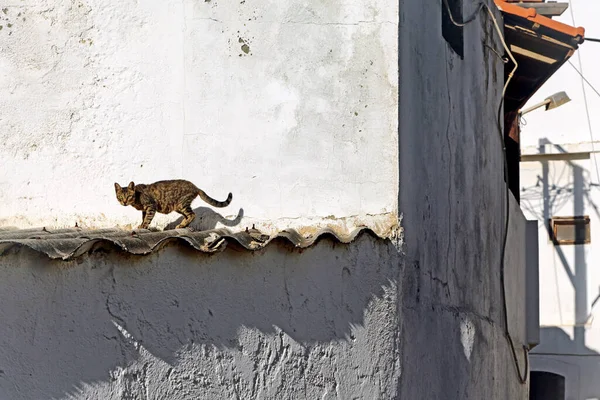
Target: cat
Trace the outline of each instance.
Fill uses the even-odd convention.
[[[140,184],[136,185],[132,181],[128,186],[123,188],[117,183],[114,184],[117,200],[124,206],[132,206],[138,210],[142,211],[143,222],[138,228],[147,230],[156,212],[166,214],[175,211],[184,216],[184,220],[175,229],[185,228],[197,217],[191,207],[192,201],[198,196],[208,204],[215,207],[226,207],[231,203],[232,197],[231,192],[225,201],[218,201],[210,197],[203,191],[190,182],[185,180],[165,180],[146,185],[147,184]]]

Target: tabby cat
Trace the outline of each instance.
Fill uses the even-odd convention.
[[[135,185],[132,181],[128,186],[123,188],[118,183],[114,183],[117,199],[124,206],[132,206],[138,210],[142,210],[143,223],[137,228],[147,230],[156,212],[166,214],[175,211],[184,216],[186,218],[175,228],[177,229],[186,227],[197,217],[191,207],[192,201],[198,196],[213,207],[225,207],[229,205],[232,199],[232,194],[230,193],[225,201],[220,202],[210,197],[203,191],[190,182],[185,180],[168,180],[164,181],[159,181],[148,185],[142,184]]]

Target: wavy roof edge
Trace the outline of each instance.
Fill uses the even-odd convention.
[[[181,243],[203,253],[215,253],[224,250],[230,244],[238,245],[249,251],[256,251],[264,248],[273,241],[283,240],[297,248],[309,248],[326,235],[341,243],[350,243],[363,233],[368,233],[380,239],[389,239],[390,235],[383,235],[365,226],[344,233],[330,228],[323,228],[311,234],[304,235],[296,229],[288,229],[271,236],[262,233],[256,229],[234,232],[224,228],[198,232],[182,229],[157,232],[147,231],[131,231],[116,229],[86,230],[74,228],[54,230],[50,231],[46,229],[0,230],[0,257],[11,249],[25,247],[54,259],[72,260],[106,244],[131,255],[149,255],[169,243]]]

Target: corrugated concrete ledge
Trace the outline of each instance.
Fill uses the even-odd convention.
[[[128,253],[138,255],[148,255],[168,243],[178,243],[188,245],[201,252],[212,253],[224,250],[228,244],[234,243],[241,246],[247,250],[253,251],[262,249],[274,240],[283,239],[298,248],[306,248],[311,246],[324,236],[330,236],[342,243],[350,243],[361,233],[368,232],[377,237],[382,238],[386,237],[366,227],[360,227],[348,232],[342,232],[329,228],[321,229],[313,233],[303,235],[300,231],[291,229],[282,231],[272,236],[266,235],[255,229],[248,229],[238,232],[233,232],[225,228],[196,232],[185,229],[179,229],[156,232],[145,230],[130,231],[118,229],[87,230],[75,228],[50,230],[45,228],[16,230],[10,229],[0,229],[0,256],[12,248],[23,246],[44,254],[53,259],[69,260],[80,256],[100,246],[108,244]]]

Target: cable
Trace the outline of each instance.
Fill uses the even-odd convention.
[[[502,93],[498,108],[497,119],[497,126],[500,139],[502,146],[502,151],[504,167],[504,176],[506,184],[506,197],[505,201],[506,213],[501,254],[500,259],[500,274],[503,302],[504,325],[505,329],[504,335],[510,347],[520,383],[525,385],[529,372],[528,347],[523,344],[523,349],[525,361],[525,370],[522,374],[519,362],[516,349],[509,330],[508,323],[508,317],[506,297],[506,288],[504,276],[505,268],[505,257],[508,234],[508,230],[510,214],[510,198],[508,168],[508,162],[506,152],[506,148],[502,126],[502,112],[506,90],[518,67],[518,65],[512,53],[505,42],[504,35],[492,11],[487,4],[480,2],[476,10],[466,21],[459,23],[455,20],[447,0],[442,0],[452,23],[457,26],[462,27],[475,20],[479,12],[485,8],[492,21],[504,48],[510,59],[513,63],[514,67],[508,75]]]
[[[568,61],[567,61],[580,76],[585,83],[587,83],[590,88],[600,97],[600,92],[589,82],[577,68],[574,64],[573,65],[569,59]]]
[[[500,59],[501,59],[504,64],[507,64],[509,61],[508,57],[504,56],[503,56],[495,49],[484,41],[483,40],[483,45],[489,49],[491,51]]]
[[[448,13],[450,19],[453,24],[459,27],[463,27],[472,22],[475,20],[478,14],[483,8],[484,6],[487,7],[487,5],[482,2],[481,3],[480,2],[476,11],[466,20],[462,22],[458,22],[455,20],[449,5],[448,0],[443,0],[445,6]]]
[[[580,52],[577,52],[577,55],[581,71],[577,70],[573,64],[569,61],[572,67],[578,72],[582,79],[582,88],[586,114],[587,118],[588,126],[591,142],[592,150],[594,154],[594,160],[596,171],[598,181],[600,182],[600,173],[599,171],[595,153],[595,147],[594,142],[592,125],[591,120],[587,98],[587,94],[585,88],[584,81],[588,83],[592,87],[594,91],[598,94],[595,88],[584,78],[583,73],[583,66]],[[572,22],[575,27],[574,9],[571,0],[569,0],[569,6]]]

